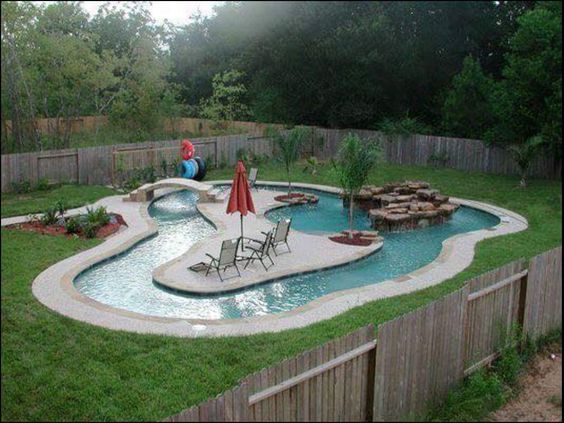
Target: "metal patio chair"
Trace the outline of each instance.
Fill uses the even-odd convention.
[[[205,276],[207,276],[212,269],[216,270],[219,277],[222,282],[225,280],[222,276],[220,271],[221,269],[224,273],[228,267],[235,267],[236,270],[239,277],[241,276],[236,262],[237,260],[237,252],[239,248],[240,238],[235,238],[237,239],[223,240],[218,259],[207,253],[205,254],[211,259],[210,263],[201,262],[189,267],[189,269],[197,272],[200,271],[206,270]]]
[[[262,242],[258,240],[254,239],[248,239],[251,241],[258,244],[256,247],[249,244],[245,247],[252,251],[250,256],[246,256],[245,258],[247,262],[244,268],[245,270],[249,264],[255,260],[259,260],[263,266],[266,271],[275,264],[270,255],[269,256],[269,251],[272,246],[272,242],[273,236],[271,231],[266,234],[266,239]],[[271,264],[267,267],[265,263],[265,259],[269,260]]]
[[[251,188],[256,188],[255,186],[258,174],[258,168],[251,168],[249,172],[248,180],[250,189]]]
[[[277,252],[276,248],[282,244],[285,244],[288,250],[286,253],[290,253],[291,251],[290,247],[287,240],[291,223],[291,217],[286,219],[282,219],[278,221],[272,239],[272,247],[276,256],[278,256],[278,252]],[[263,231],[262,233],[266,235]]]

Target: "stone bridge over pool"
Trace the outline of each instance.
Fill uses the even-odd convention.
[[[190,190],[199,194],[199,202],[215,202],[219,200],[218,195],[218,191],[211,185],[190,179],[182,178],[168,178],[152,183],[145,184],[130,193],[129,197],[125,197],[123,201],[138,202],[152,201],[155,190],[165,188],[180,188]]]

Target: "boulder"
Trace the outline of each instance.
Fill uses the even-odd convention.
[[[383,188],[385,193],[389,193],[394,191],[394,189],[402,185],[402,183],[400,182],[392,182],[384,184]]]
[[[387,214],[386,212],[380,209],[371,209],[368,214],[370,219],[377,222],[382,221],[384,220]]]
[[[428,211],[435,210],[435,206],[430,202],[418,202],[417,205],[418,205],[418,209],[422,211]]]
[[[449,198],[450,197],[439,194],[436,194],[432,200],[431,200],[433,204],[437,207],[441,206],[440,205],[448,202]]]
[[[424,181],[406,181],[406,185],[415,192],[416,191],[420,189],[428,189],[430,186],[430,184]]]
[[[396,197],[396,201],[399,202],[409,202],[412,200],[416,199],[418,197],[414,194],[409,194],[411,195],[399,195]]]
[[[382,194],[384,195],[379,195],[378,197],[382,205],[382,206],[386,206],[391,203],[395,203],[400,201],[397,200],[397,196],[393,196],[389,194]]]
[[[385,209],[406,208],[408,208],[413,204],[409,202],[404,202],[402,203],[391,203],[385,206]]]
[[[415,191],[408,187],[405,186],[395,187],[394,192],[395,192],[401,195],[406,195],[413,194]]]
[[[395,208],[391,209],[388,209],[388,215],[397,214],[404,214],[408,212],[408,209],[406,208]]]
[[[424,200],[429,200],[433,198],[438,192],[437,190],[431,189],[420,189],[416,191],[417,197]]]
[[[386,219],[387,221],[395,223],[404,222],[411,219],[411,217],[409,214],[405,213],[406,214],[392,214],[387,216]]]

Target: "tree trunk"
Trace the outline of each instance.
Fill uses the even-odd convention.
[[[526,174],[526,172],[522,172],[520,182],[520,187],[525,188],[527,187]]]
[[[349,236],[348,234],[349,239],[352,239],[353,237],[354,220],[354,216],[353,212],[354,206],[353,194],[351,191],[350,195],[349,206]]]
[[[291,192],[291,183],[290,170],[289,166],[286,167],[287,173],[287,178],[289,183],[288,188],[288,198],[290,198]]]

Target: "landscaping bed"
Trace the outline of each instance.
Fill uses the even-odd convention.
[[[276,201],[288,203],[291,205],[307,204],[309,203],[313,204],[318,203],[319,199],[316,195],[312,194],[296,193],[287,194],[281,195],[274,197]]]
[[[87,235],[85,230],[80,229],[75,233],[68,232],[64,224],[55,223],[55,224],[46,225],[37,219],[27,222],[14,224],[5,226],[6,229],[15,229],[49,235],[60,235],[70,237],[89,238]],[[128,226],[120,214],[109,214],[110,221],[96,229],[94,233],[90,238],[105,238],[117,232],[122,225]]]

